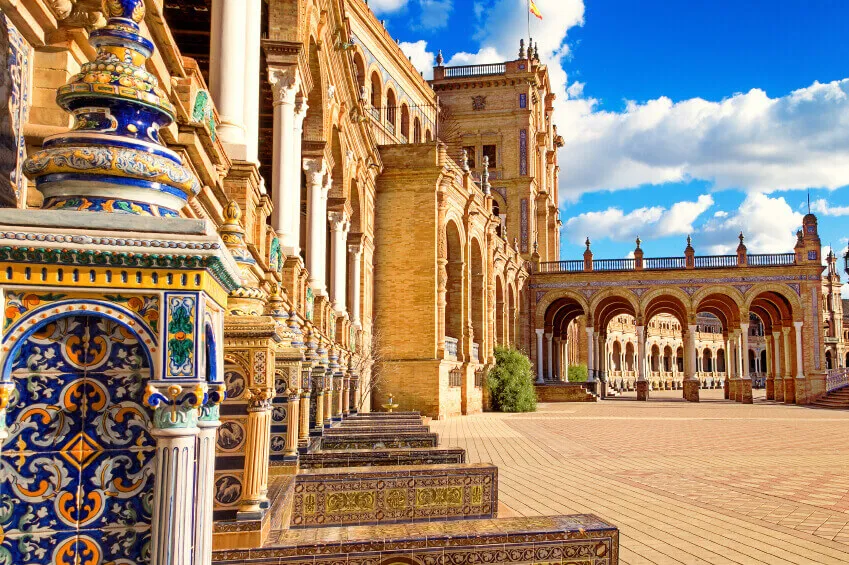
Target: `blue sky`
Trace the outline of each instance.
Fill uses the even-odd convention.
[[[687,233],[691,233],[698,254],[727,253],[737,246],[736,232],[745,231],[750,252],[790,251],[809,189],[823,242],[841,251],[847,246],[849,205],[849,2],[838,0],[582,0],[536,0],[545,19],[530,24],[558,94],[555,120],[567,143],[560,153],[564,259],[580,257],[584,237],[590,235],[596,257],[621,257],[633,250],[636,234],[641,236],[647,256],[679,255],[683,250]],[[441,49],[449,64],[482,63],[514,58],[518,39],[527,35],[524,0],[370,0],[370,4],[426,76],[436,51]]]

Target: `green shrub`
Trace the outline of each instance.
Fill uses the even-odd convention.
[[[588,371],[586,365],[570,365],[568,369],[568,378],[569,382],[586,382],[588,377]]]
[[[495,347],[495,364],[489,372],[487,378],[486,385],[489,391],[493,410],[504,412],[530,412],[536,410],[536,397],[531,369],[531,362],[527,356],[515,349]]]

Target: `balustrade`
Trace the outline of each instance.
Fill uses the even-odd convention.
[[[497,63],[493,64],[470,65],[447,67],[444,70],[444,78],[456,78],[480,76],[505,74],[506,70],[506,63]]]
[[[789,266],[795,265],[795,253],[782,253],[780,254],[753,254],[747,256],[748,267],[766,267]],[[699,269],[732,268],[739,267],[737,255],[694,256],[694,268]],[[540,262],[535,272],[543,273],[580,272],[585,270],[583,260],[565,260],[559,261]],[[643,258],[643,270],[677,270],[686,268],[686,257],[657,257],[657,258]],[[595,259],[592,263],[593,270],[602,272],[629,271],[635,270],[636,266],[634,258],[623,258],[621,259]]]
[[[832,369],[827,372],[826,387],[826,392],[830,392],[843,387],[849,385],[849,368],[838,368],[836,369]]]

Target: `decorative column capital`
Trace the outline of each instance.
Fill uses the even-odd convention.
[[[331,225],[331,229],[335,232],[343,232],[347,233],[350,229],[350,222],[347,213],[344,211],[328,211],[328,220]]]
[[[272,393],[269,389],[262,387],[253,387],[248,389],[247,393],[245,395],[248,401],[248,412],[266,411],[271,409],[271,403]]]
[[[207,384],[207,392],[204,398],[203,404],[200,408],[199,420],[203,422],[217,422],[219,419],[219,413],[220,405],[226,397],[226,385],[222,382],[216,382]]]
[[[309,108],[306,97],[302,94],[298,94],[295,99],[295,129],[300,130],[302,129],[303,123]]]
[[[321,158],[308,158],[303,160],[303,169],[307,178],[307,184],[311,186],[322,186],[325,180],[325,176],[327,172],[325,159]]]
[[[270,67],[268,70],[268,80],[272,90],[273,100],[274,105],[286,104],[287,105],[294,105],[296,102],[296,96],[300,87],[300,81],[296,66],[288,67]]]
[[[349,243],[348,246],[348,252],[354,255],[359,255],[362,253],[363,249],[363,244],[361,243]]]
[[[153,421],[155,429],[193,428],[197,426],[199,414],[199,409],[203,404],[207,395],[207,386],[203,383],[198,383],[190,389],[176,384],[158,384],[148,383],[143,398],[143,404],[155,410]]]
[[[794,321],[793,324],[795,328],[800,329],[803,327],[803,321]],[[790,329],[788,328],[787,328],[788,330]]]

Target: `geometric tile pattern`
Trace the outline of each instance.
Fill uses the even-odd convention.
[[[298,475],[296,479],[291,527],[312,527],[337,525],[426,521],[452,519],[493,518],[497,512],[497,467],[485,464],[464,465],[430,465],[372,468],[322,469]]]
[[[849,564],[849,412],[820,410],[765,401],[763,391],[756,390],[753,406],[721,400],[722,391],[702,390],[700,404],[683,403],[680,391],[653,391],[649,403],[617,399],[597,403],[539,404],[539,412],[528,414],[484,414],[431,422],[431,428],[440,434],[441,445],[466,448],[468,462],[488,461],[499,466],[499,515],[530,516],[591,512],[620,528],[621,564],[712,563],[765,564]]]
[[[150,372],[141,342],[121,325],[103,317],[75,316],[48,322],[17,348],[10,378],[15,385],[6,414],[9,435],[0,451],[0,563],[50,563],[99,564],[118,560],[129,565],[145,561],[149,543],[153,484],[152,465],[155,443],[149,432],[152,413],[141,401]]]

